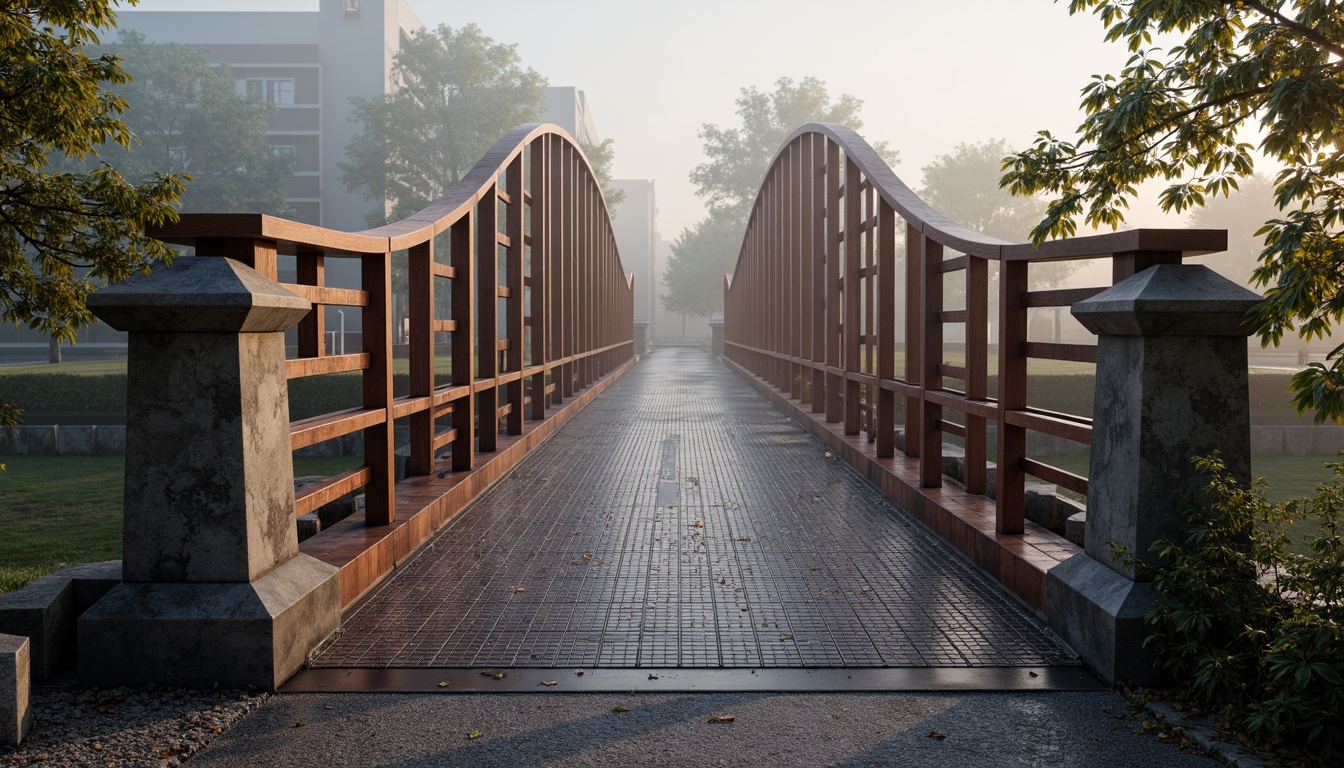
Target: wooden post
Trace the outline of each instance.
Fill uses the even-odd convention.
[[[862,368],[861,351],[861,309],[862,279],[860,275],[861,263],[861,234],[860,230],[862,210],[859,169],[855,163],[847,158],[844,177],[845,188],[844,197],[844,275],[843,286],[844,316],[843,327],[844,349],[843,367],[846,373],[860,372]],[[844,412],[843,427],[845,435],[857,435],[860,431],[861,384],[846,377],[844,384]]]
[[[942,388],[943,339],[944,333],[942,320],[943,276],[941,269],[943,258],[943,246],[926,235],[923,239],[924,254],[922,332],[924,342],[923,367],[923,380],[921,385],[922,417],[922,429],[920,435],[920,479],[922,487],[941,487],[942,478],[942,432],[941,427],[942,407],[927,398],[928,391]]]
[[[986,259],[968,256],[966,275],[966,317],[965,336],[966,396],[968,400],[985,401],[988,396],[988,263]],[[967,492],[983,495],[987,489],[987,421],[985,417],[967,412],[965,416],[965,470],[964,481]]]
[[[841,339],[841,311],[843,297],[840,286],[840,221],[839,217],[840,201],[840,154],[838,144],[826,139],[825,191],[826,209],[825,252],[826,256],[827,284],[825,305],[826,315],[826,363],[831,372],[843,366]],[[841,421],[843,417],[843,377],[828,371],[826,389],[826,421],[832,423]]]
[[[456,432],[451,451],[453,471],[465,471],[473,468],[476,439],[475,396],[470,393],[475,378],[475,285],[475,253],[474,212],[468,212],[450,228],[451,257],[455,275],[452,281],[452,311],[455,328],[451,335],[452,349],[451,375],[453,386],[466,386],[469,392],[455,401],[453,409],[453,427]]]
[[[923,415],[923,404],[922,387],[924,366],[923,311],[925,289],[923,284],[924,266],[923,235],[907,222],[906,235],[906,316],[905,379],[908,384],[921,388],[921,395],[906,396],[905,409],[904,454],[915,459],[920,456]]]
[[[382,410],[388,415],[384,422],[363,429],[365,463],[372,469],[372,477],[365,489],[365,517],[367,525],[383,525],[391,523],[395,518],[394,499],[395,467],[393,421],[391,417],[393,396],[392,373],[391,253],[364,254],[361,259],[362,285],[368,296],[368,305],[362,310],[362,327],[363,351],[369,355],[369,365],[363,376],[363,408]]]
[[[549,140],[540,137],[531,144],[531,230],[532,242],[530,265],[531,290],[530,295],[531,351],[532,366],[544,366],[548,358],[549,330],[549,265],[552,239],[550,218],[551,204],[550,183],[551,173]],[[531,378],[530,390],[531,400],[531,420],[545,419],[547,403],[545,367]]]
[[[526,245],[524,228],[525,193],[523,180],[524,150],[520,150],[516,158],[509,164],[506,175],[510,200],[507,210],[507,236],[509,240],[506,269],[508,295],[507,300],[506,330],[508,339],[507,368],[509,372],[520,372],[523,368],[525,354],[524,273],[524,254]],[[506,385],[506,399],[511,408],[506,420],[508,435],[522,435],[526,413],[524,409],[525,383],[521,377]]]
[[[883,382],[895,378],[895,345],[896,297],[895,272],[896,212],[884,199],[878,200],[877,284],[878,306],[876,375],[877,380],[875,427],[876,433],[876,456],[885,458],[894,456],[895,418],[895,393],[882,387]]]
[[[298,325],[297,336],[299,357],[320,357],[326,354],[325,335],[325,306],[315,303],[312,310]],[[322,288],[325,284],[325,257],[321,255],[299,254],[296,259],[297,280],[299,284]]]
[[[429,397],[434,391],[434,335],[433,326],[434,304],[433,239],[429,240],[413,247],[408,252],[410,330],[408,346],[410,380],[409,393],[412,397]],[[411,453],[408,465],[408,475],[428,475],[434,470],[434,411],[432,407],[412,414],[409,419],[411,431]]]
[[[1026,429],[1007,423],[1007,412],[1026,409],[1027,360],[1023,348],[1027,338],[1027,319],[1024,299],[1028,286],[1028,263],[1024,261],[1000,261],[1000,306],[997,476],[996,503],[996,531],[1002,534],[1021,534],[1024,528],[1025,494],[1025,475],[1022,462],[1026,455]]]

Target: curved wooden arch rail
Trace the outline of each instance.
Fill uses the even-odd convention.
[[[961,226],[922,201],[858,134],[842,125],[813,123],[795,130],[775,155],[753,205],[735,271],[724,282],[724,355],[903,505],[1044,614],[1046,569],[1077,548],[1024,521],[1027,474],[1084,495],[1088,480],[1028,457],[1025,444],[1029,430],[1090,445],[1091,419],[1028,407],[1027,362],[1032,359],[1096,362],[1095,346],[1028,341],[1028,308],[1068,306],[1097,294],[1105,287],[1033,291],[1028,288],[1029,265],[1049,261],[1113,258],[1113,283],[1155,264],[1180,263],[1185,257],[1225,250],[1226,231],[1143,229],[1029,245],[999,240]],[[953,502],[943,484],[943,441],[946,434],[964,439],[964,498]],[[989,395],[989,262],[998,263],[998,398]],[[965,363],[953,366],[945,358],[944,327],[951,323],[965,327]],[[944,281],[959,273],[966,300],[962,309],[944,307]],[[998,422],[995,485],[991,492],[987,467],[987,421]],[[905,463],[895,469],[897,397],[903,398]],[[899,223],[904,226],[904,286],[898,287]],[[961,424],[945,417],[945,409],[962,414]],[[897,313],[904,311],[904,334],[898,335]],[[904,349],[903,371],[898,372],[899,350]]]
[[[633,276],[623,270],[603,193],[582,150],[564,130],[551,124],[528,124],[510,131],[443,197],[406,219],[363,232],[343,232],[258,214],[183,214],[178,223],[148,233],[167,242],[195,247],[198,256],[230,256],[278,282],[278,256],[295,256],[296,282],[282,285],[315,305],[297,329],[297,357],[286,361],[289,379],[356,371],[362,374],[362,405],[291,422],[291,446],[294,450],[361,431],[364,443],[364,464],[298,493],[295,513],[300,516],[361,487],[365,489],[364,516],[305,542],[303,550],[342,567],[342,604],[349,604],[559,424],[547,408],[582,404],[633,359]],[[393,395],[392,256],[407,251],[409,394]],[[326,347],[323,309],[327,304],[359,308],[362,320],[362,351],[333,356]],[[360,263],[361,288],[355,291],[325,285],[326,258],[353,258]],[[411,440],[405,480],[396,484],[393,424],[396,419],[409,419]],[[436,337],[448,333],[451,345],[449,382],[436,380]],[[435,316],[437,280],[450,281],[451,317]],[[438,430],[435,420],[450,416],[451,429]],[[398,506],[407,507],[411,517],[397,521]],[[435,458],[445,447],[452,453],[448,461]]]

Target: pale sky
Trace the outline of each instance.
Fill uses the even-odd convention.
[[[522,62],[547,77],[551,85],[585,89],[601,137],[615,139],[615,177],[656,180],[661,235],[669,241],[704,214],[687,175],[703,159],[698,131],[703,124],[736,125],[735,100],[744,85],[769,91],[779,77],[823,79],[833,95],[850,93],[864,100],[862,134],[871,141],[886,140],[901,153],[896,173],[917,189],[923,166],[958,145],[1002,137],[1015,147],[1027,145],[1040,128],[1069,136],[1081,121],[1077,95],[1093,74],[1118,72],[1130,54],[1121,46],[1104,43],[1101,22],[1091,15],[1069,16],[1065,0],[844,0],[828,3],[798,0],[411,0],[411,6],[427,26],[476,24],[498,42],[515,43]],[[231,0],[228,10],[316,10],[316,0]],[[219,0],[142,0],[142,10],[221,10]],[[1134,224],[1163,225],[1141,216]]]

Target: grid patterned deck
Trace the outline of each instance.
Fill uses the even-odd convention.
[[[1042,629],[1038,620],[906,515],[748,385],[703,351],[659,349],[614,384],[345,617],[342,631],[315,656],[313,667],[988,667],[1075,664],[1077,660]]]

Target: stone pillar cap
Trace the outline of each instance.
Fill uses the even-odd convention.
[[[1254,329],[1244,321],[1245,313],[1263,297],[1221,276],[1205,265],[1154,265],[1071,307],[1072,314],[1090,331],[1098,335],[1121,336],[1248,336]]]
[[[170,266],[156,265],[148,275],[100,289],[89,297],[88,307],[102,320],[117,330],[136,332],[223,332],[247,333],[280,332],[289,329],[311,310],[311,303],[245,265],[224,257],[179,257]]]

